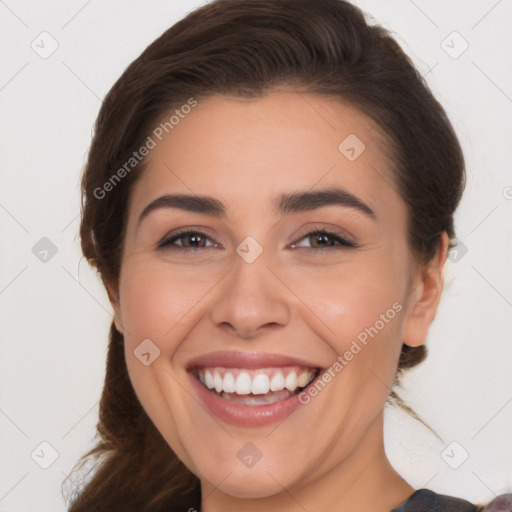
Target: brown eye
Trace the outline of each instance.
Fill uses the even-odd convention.
[[[311,250],[316,251],[335,250],[345,248],[353,248],[357,246],[355,244],[340,236],[325,230],[316,229],[309,232],[302,236],[300,240],[309,239],[311,240]],[[297,247],[297,242],[291,245]]]
[[[159,248],[172,249],[192,249],[190,250],[206,248],[206,241],[210,239],[207,234],[200,231],[194,231],[190,230],[188,231],[184,231],[172,234],[171,236],[164,239],[158,246]],[[182,244],[175,244],[178,240],[182,240]]]

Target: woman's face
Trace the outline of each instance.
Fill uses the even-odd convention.
[[[350,460],[371,460],[382,441],[382,413],[395,373],[402,342],[422,343],[437,303],[412,258],[406,240],[407,210],[395,187],[385,139],[374,124],[358,110],[327,97],[277,90],[258,99],[238,99],[216,96],[200,101],[161,139],[152,134],[156,146],[149,151],[147,167],[132,191],[118,293],[111,294],[118,328],[124,331],[126,360],[133,386],[146,412],[180,459],[202,480],[235,497],[263,497],[312,481]],[[167,198],[142,211],[160,197],[180,195],[182,200]],[[313,376],[315,380],[301,391]]]

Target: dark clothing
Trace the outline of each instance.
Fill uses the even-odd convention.
[[[512,494],[502,494],[495,499],[485,507],[474,505],[464,499],[438,494],[428,489],[418,489],[408,499],[399,506],[389,512],[512,512]]]

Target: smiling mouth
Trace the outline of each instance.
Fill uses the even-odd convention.
[[[219,367],[197,368],[191,373],[200,381],[203,386],[223,399],[243,405],[252,406],[272,404],[286,400],[299,393],[313,382],[320,373],[320,368],[308,368],[296,366],[289,366],[285,367],[276,367],[253,369]]]

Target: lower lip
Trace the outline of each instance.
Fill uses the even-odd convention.
[[[243,427],[259,427],[269,425],[283,420],[302,405],[299,400],[298,393],[286,399],[272,404],[258,405],[244,405],[225,400],[213,392],[208,390],[195,376],[189,373],[189,377],[192,382],[192,386],[201,401],[212,415],[223,422],[233,425]]]

